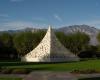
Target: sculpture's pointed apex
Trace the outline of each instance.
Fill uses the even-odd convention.
[[[52,26],[50,24],[48,30],[50,32],[52,28]]]
[[[53,28],[51,27],[53,26],[49,25],[49,29]]]
[[[48,26],[51,27],[51,25]]]

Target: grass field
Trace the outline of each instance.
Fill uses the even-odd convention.
[[[82,70],[91,69],[100,70],[100,60],[87,60],[89,61],[85,61],[73,62],[59,63],[32,63],[18,62],[0,62],[0,67],[15,68],[32,68],[34,70],[41,70],[56,71],[69,71],[78,70]]]

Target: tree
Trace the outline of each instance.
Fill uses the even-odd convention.
[[[87,49],[86,50],[79,53],[78,56],[81,58],[100,58],[100,52],[98,52],[98,46],[88,45],[90,46],[86,47]]]
[[[26,54],[36,47],[39,43],[43,37],[45,32],[41,31],[38,31],[33,33],[31,32],[23,32],[16,34],[13,40],[14,41],[14,45],[21,57],[22,56]]]
[[[75,33],[66,35],[62,33],[62,34],[57,35],[57,36],[63,45],[75,54],[79,54],[81,51],[85,50],[87,45],[88,45],[90,39],[88,35],[87,35],[84,33],[79,32]]]
[[[12,47],[13,44],[12,37],[9,33],[3,33],[0,35],[0,39],[2,43],[5,47]]]
[[[0,60],[1,58],[3,59],[7,58],[5,59],[9,58],[9,59],[14,57],[14,56],[16,52],[16,51],[13,46],[13,44],[12,35],[8,33],[5,33],[5,32],[1,34],[0,37]]]
[[[97,39],[100,43],[100,31],[97,36]]]
[[[97,36],[97,39],[99,43],[98,46],[98,51],[100,51],[100,31]]]
[[[66,47],[66,42],[67,36],[62,32],[57,32],[55,33],[60,42]]]

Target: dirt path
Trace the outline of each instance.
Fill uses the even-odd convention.
[[[66,72],[33,72],[31,73],[22,80],[76,80],[78,79],[71,74]]]
[[[34,72],[31,72],[31,73],[27,75],[17,74],[0,74],[0,77],[15,77],[24,78],[21,80],[78,80],[80,78],[87,78],[96,77],[100,77],[100,74],[74,74],[67,72],[58,72],[54,71],[56,72],[50,71],[38,71]]]
[[[96,77],[100,77],[100,73],[98,74],[74,74],[67,72],[50,72],[44,71],[46,72],[40,71],[42,72],[33,72],[26,76],[23,80],[78,80],[80,78],[89,78]]]

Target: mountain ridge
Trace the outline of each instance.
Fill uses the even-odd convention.
[[[100,30],[94,27],[93,27],[86,25],[72,25],[70,26],[66,26],[56,29],[53,30],[63,32],[67,35],[71,33],[80,32],[82,32],[88,35],[89,35],[90,39],[90,44],[93,45],[98,45],[98,41],[97,41],[96,37],[100,31]],[[12,35],[12,33],[21,32],[31,31],[34,32],[41,30],[46,30],[44,29],[30,28],[24,28],[26,29],[15,30],[1,31],[0,32],[0,33],[5,32],[11,33]]]

